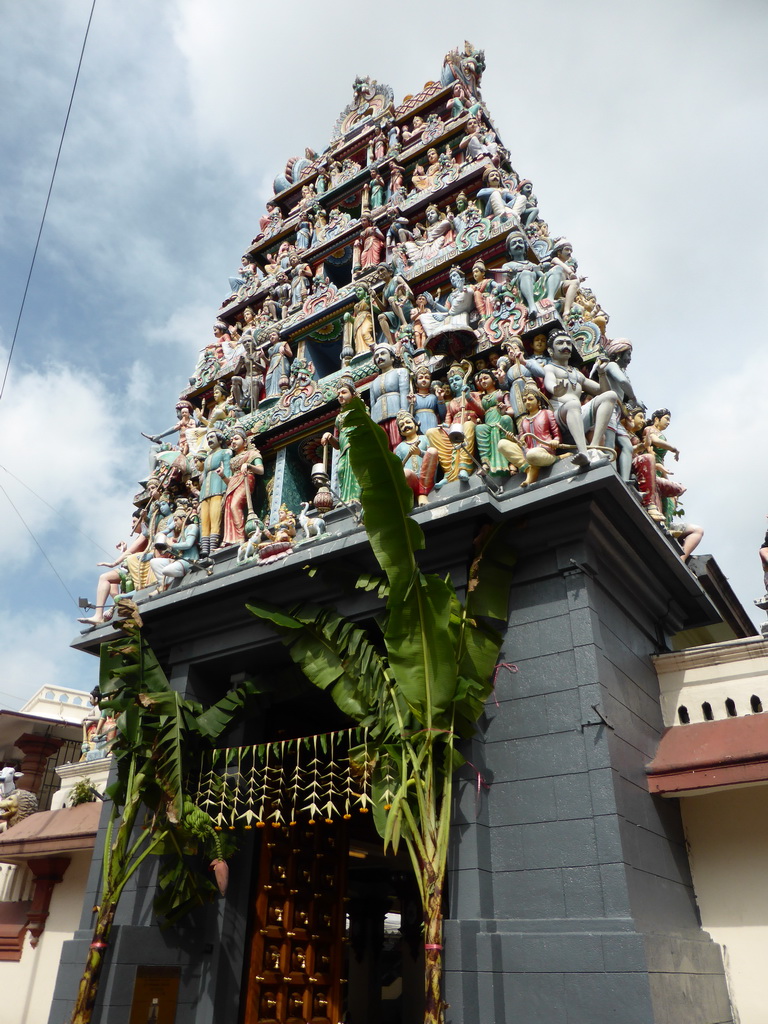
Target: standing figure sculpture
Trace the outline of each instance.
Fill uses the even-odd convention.
[[[385,237],[379,228],[373,224],[372,218],[368,215],[362,215],[361,220],[362,229],[353,246],[353,272],[358,273],[368,271],[380,264],[385,246]]]
[[[562,331],[554,331],[549,335],[548,350],[551,362],[546,366],[544,382],[547,391],[551,397],[552,407],[559,426],[569,430],[577,450],[571,462],[578,466],[588,466],[590,459],[587,448],[586,431],[593,430],[590,447],[594,448],[602,446],[609,421],[618,401],[616,394],[608,389],[605,374],[604,362],[598,362],[599,383],[587,378],[580,371],[569,365],[573,347],[569,335]],[[585,403],[581,405],[581,397],[584,391],[594,396]]]
[[[652,415],[650,425],[645,428],[644,437],[647,446],[654,454],[657,465],[657,475],[666,476],[668,472],[664,464],[667,452],[671,452],[677,462],[679,458],[679,450],[668,441],[664,432],[669,426],[671,419],[670,409],[663,408],[655,411]],[[671,525],[676,506],[676,496],[663,494],[661,510],[667,525]]]
[[[201,485],[198,501],[200,524],[200,552],[206,558],[218,547],[221,536],[223,512],[223,498],[226,488],[224,477],[230,477],[230,464],[231,454],[229,449],[221,447],[225,437],[218,430],[209,430],[206,439],[209,451],[205,458],[201,479]]]
[[[683,485],[669,478],[669,472],[657,458],[650,445],[645,412],[641,407],[628,410],[625,420],[633,447],[633,470],[641,497],[642,503],[649,517],[659,524],[666,526],[667,522],[664,507],[665,500],[681,496],[685,491]],[[675,509],[672,505],[670,512]]]
[[[292,356],[292,351],[288,343],[281,339],[279,331],[275,328],[269,330],[266,353],[268,363],[264,385],[266,399],[277,397],[288,388],[290,380],[290,360]]]
[[[413,493],[418,505],[427,504],[428,494],[433,489],[438,462],[438,454],[436,449],[430,446],[428,439],[419,432],[414,418],[410,412],[401,410],[395,419],[402,439],[393,451],[400,459],[403,464],[406,480]]]
[[[264,472],[263,460],[258,449],[254,447],[248,447],[248,436],[245,428],[235,427],[230,436],[230,475],[226,475],[224,469],[220,467],[218,472],[226,485],[226,490],[223,502],[223,533],[222,546],[242,543],[245,538],[246,517],[249,510],[249,498],[254,489],[257,476],[262,476]]]
[[[340,407],[340,411],[336,418],[333,433],[327,432],[322,435],[321,444],[326,447],[333,447],[339,452],[337,464],[337,478],[338,494],[342,501],[346,503],[359,500],[361,492],[360,486],[352,470],[349,455],[349,445],[350,429],[344,426],[346,415],[345,407],[352,399],[358,396],[351,378],[342,377],[337,387],[337,397]]]
[[[472,287],[474,298],[475,308],[481,318],[489,317],[493,314],[495,303],[496,284],[494,280],[487,277],[485,263],[479,259],[473,264],[472,271],[473,283]]]
[[[413,385],[413,391],[409,398],[409,406],[416,421],[420,432],[425,435],[429,429],[438,427],[445,413],[445,404],[432,387],[431,371],[427,365],[420,365],[412,371]]]
[[[399,411],[408,411],[409,375],[405,368],[395,366],[396,353],[394,347],[386,343],[376,345],[373,354],[373,361],[378,371],[378,376],[371,382],[369,393],[371,418],[383,428],[387,434],[391,450],[394,450],[401,440],[396,420]]]
[[[622,413],[626,413],[626,406],[630,403],[633,407],[639,404],[626,371],[632,357],[632,343],[627,339],[616,339],[606,343],[604,351],[609,360],[605,367],[605,374],[609,387],[618,397],[618,405],[614,411],[610,426],[614,429],[618,454],[617,467],[622,480],[629,481],[631,477],[634,447]]]

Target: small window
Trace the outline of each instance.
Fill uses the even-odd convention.
[[[750,703],[751,709],[753,713],[759,713],[763,712],[763,706],[761,701],[758,696],[753,694],[750,699]]]
[[[681,705],[678,710],[678,714],[679,720],[681,724],[690,724],[690,716],[687,707]]]
[[[63,693],[59,695],[59,702],[63,703],[67,703],[69,702],[69,698],[67,694]]]
[[[73,704],[78,706],[82,705],[82,698],[75,696],[72,701]]]
[[[712,710],[711,706],[709,702],[704,702],[702,705],[702,710],[703,716],[706,721],[712,721],[714,716]]]
[[[735,702],[729,697],[725,702],[725,707],[728,717],[735,717],[737,713]]]
[[[49,690],[45,692],[44,697],[45,699],[49,700],[53,700],[54,696],[53,692]]]

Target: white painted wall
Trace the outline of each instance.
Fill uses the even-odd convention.
[[[47,1024],[63,943],[72,936],[79,925],[82,905],[92,854],[91,850],[73,853],[63,881],[55,886],[45,929],[36,948],[32,947],[27,933],[21,961],[13,963],[0,963],[0,990],[2,997],[0,1004],[0,1021],[9,1024]]]
[[[768,946],[768,785],[758,785],[687,797],[680,800],[695,891],[701,914],[703,928],[723,947],[732,999],[740,1024],[768,1024],[768,987],[765,982]]]
[[[654,658],[654,665],[659,679],[662,714],[665,726],[680,725],[678,710],[681,705],[687,707],[691,724],[706,721],[702,708],[704,701],[711,705],[713,720],[722,720],[729,717],[725,702],[730,698],[734,703],[737,717],[753,714],[750,701],[753,695],[759,698],[768,713],[768,640],[761,637],[752,637],[661,655]]]

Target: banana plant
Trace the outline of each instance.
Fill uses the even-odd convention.
[[[142,622],[134,603],[122,598],[120,612],[127,617],[123,623],[124,636],[101,647],[100,676],[101,707],[110,711],[117,720],[117,736],[111,751],[116,762],[116,780],[106,792],[111,802],[103,853],[101,893],[91,942],[70,1024],[88,1024],[92,1016],[115,914],[124,888],[148,856],[165,854],[159,870],[155,911],[170,924],[215,896],[218,889],[200,869],[201,853],[209,860],[220,892],[226,887],[226,860],[234,845],[214,828],[213,820],[190,800],[184,790],[184,781],[199,750],[211,745],[241,711],[256,688],[247,681],[207,709],[172,690],[157,659],[142,634]]]
[[[389,451],[386,434],[370,419],[361,401],[348,403],[345,426],[350,428],[350,462],[360,485],[365,529],[384,578],[380,581],[361,576],[358,585],[367,589],[377,586],[386,600],[384,614],[374,628],[364,629],[330,609],[303,605],[286,610],[249,603],[249,611],[273,624],[309,681],[329,694],[341,711],[366,728],[377,750],[373,773],[374,821],[387,849],[397,850],[403,842],[410,856],[422,902],[425,957],[425,1024],[443,1024],[445,1005],[442,996],[443,908],[454,772],[464,762],[456,748],[456,739],[472,736],[491,687],[501,639],[492,622],[506,622],[509,587],[514,559],[503,539],[501,527],[487,527],[477,540],[475,556],[469,567],[465,600],[460,600],[450,579],[420,571],[416,553],[426,545],[423,531],[411,516],[413,498],[398,457]]]

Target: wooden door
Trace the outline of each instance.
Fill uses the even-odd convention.
[[[266,827],[262,830],[262,844],[254,902],[245,988],[244,1024],[336,1024],[341,1015],[345,887],[347,846],[344,824],[323,822],[312,825],[301,823],[292,826]]]

